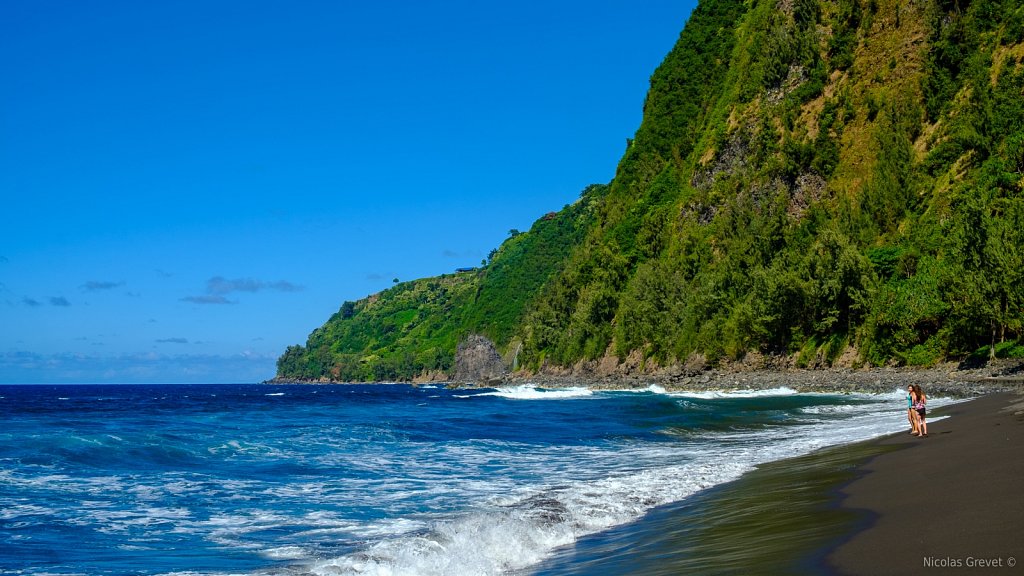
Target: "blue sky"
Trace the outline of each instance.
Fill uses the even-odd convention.
[[[11,0],[0,6],[0,194],[0,383],[254,382],[273,377],[276,359],[287,345],[300,344],[346,300],[356,300],[391,286],[393,277],[407,281],[477,264],[515,228],[525,230],[540,216],[575,200],[585,185],[610,181],[626,141],[638,127],[650,75],[674,43],[696,1],[467,1],[179,2]]]

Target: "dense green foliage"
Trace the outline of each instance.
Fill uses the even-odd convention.
[[[1012,0],[936,0],[909,4],[895,0],[701,0],[671,53],[653,74],[641,124],[608,186],[588,188],[581,200],[508,240],[479,272],[410,282],[346,307],[311,336],[305,347],[291,347],[279,361],[279,376],[352,380],[406,379],[428,370],[449,370],[456,342],[470,332],[483,333],[531,369],[637,354],[660,366],[700,358],[703,364],[737,360],[752,352],[790,356],[799,365],[830,364],[842,356],[857,363],[927,365],[942,359],[1017,353],[1024,326],[1024,5]]]
[[[346,302],[326,323],[311,334],[305,346],[290,346],[278,361],[278,375],[287,378],[315,380],[323,378],[338,381],[408,381],[420,375],[446,373],[452,369],[456,344],[469,333],[479,333],[501,342],[509,342],[521,322],[530,297],[560,269],[570,251],[593,221],[593,209],[605,193],[606,186],[594,185],[585,190],[579,200],[558,213],[549,213],[537,221],[527,233],[511,231],[510,236],[491,256],[485,266],[476,270],[403,283],[358,302]]]

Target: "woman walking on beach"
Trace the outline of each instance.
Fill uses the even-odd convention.
[[[926,397],[922,389],[919,385],[913,385],[914,394],[913,395],[914,405],[918,418],[918,436],[927,437],[926,412]]]
[[[910,434],[919,435],[918,415],[914,407],[914,393],[915,393],[913,385],[908,385],[906,398],[907,402],[907,417],[911,427]]]

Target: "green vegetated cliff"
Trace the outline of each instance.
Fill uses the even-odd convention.
[[[290,346],[278,360],[278,377],[288,379],[350,381],[405,381],[419,376],[444,379],[453,370],[456,345],[468,335],[476,333],[507,345],[515,339],[525,311],[542,287],[564,267],[571,250],[579,244],[594,220],[594,212],[607,190],[607,186],[595,185],[587,188],[576,202],[537,220],[528,232],[510,231],[509,238],[491,253],[486,265],[473,270],[400,283],[391,288],[357,302],[345,302],[337,313],[310,335],[305,346]]]
[[[587,188],[576,203],[539,219],[528,232],[512,234],[478,270],[403,283],[358,302],[346,304],[302,346],[290,347],[278,362],[278,377],[345,380],[402,380],[450,373],[456,344],[472,332],[490,337],[511,366],[534,370],[600,365],[652,368],[690,362],[706,366],[763,355],[802,365],[893,363],[919,365],[976,354],[1024,352],[1015,342],[1024,330],[1024,5],[1017,0],[701,0],[675,46],[652,76],[642,122],[626,149],[611,184]]]

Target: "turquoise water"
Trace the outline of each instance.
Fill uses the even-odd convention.
[[[656,507],[689,501],[763,463],[898,431],[905,426],[901,394],[877,395],[797,394],[788,389],[733,393],[668,394],[656,386],[639,392],[594,392],[582,389],[541,390],[528,387],[481,390],[450,390],[435,386],[377,385],[226,385],[84,386],[0,386],[0,574],[477,574],[526,573],[563,555],[579,541],[634,522]]]

